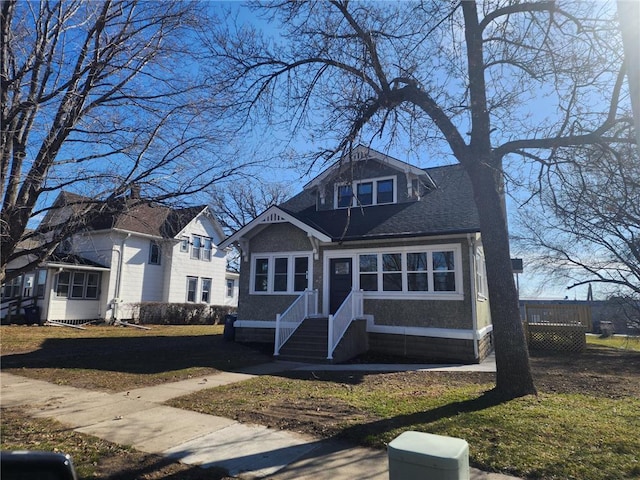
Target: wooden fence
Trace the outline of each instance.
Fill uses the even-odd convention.
[[[581,352],[586,346],[586,332],[590,330],[592,325],[591,310],[590,305],[551,304],[544,305],[524,303],[524,325],[530,350],[553,350],[558,351]]]

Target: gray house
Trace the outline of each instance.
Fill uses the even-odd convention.
[[[274,353],[282,358],[343,361],[366,350],[427,360],[479,362],[490,353],[492,333],[479,222],[468,177],[459,165],[420,169],[366,147],[358,146],[348,158],[341,159],[306,185],[299,194],[280,205],[271,207],[224,241],[220,249],[235,243],[241,251],[238,316],[235,326],[236,341],[245,342],[269,342],[274,344]]]

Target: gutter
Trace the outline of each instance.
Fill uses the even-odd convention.
[[[470,268],[469,266],[470,280],[470,295],[472,315],[472,325],[473,337],[474,355],[475,359],[479,359],[479,350],[477,308],[476,302],[477,298],[475,279],[476,279],[474,264],[475,266],[475,257],[474,250],[475,244],[474,240],[470,234],[467,234],[467,238],[469,245],[469,260]]]

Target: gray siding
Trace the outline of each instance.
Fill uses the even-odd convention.
[[[275,321],[276,315],[285,311],[297,297],[297,295],[250,295],[251,254],[255,253],[288,252],[300,252],[309,253],[312,249],[310,242],[305,232],[288,223],[281,223],[272,225],[263,230],[250,240],[250,250],[247,261],[242,260],[239,287],[238,320],[258,320]],[[314,262],[314,272],[321,268],[321,262]]]
[[[409,200],[407,193],[407,179],[405,174],[390,166],[375,160],[368,160],[355,163],[352,172],[351,164],[345,163],[341,169],[325,181],[323,186],[326,200],[323,206],[318,199],[317,206],[319,210],[330,210],[334,209],[335,184],[366,179],[373,179],[381,177],[396,177],[397,197],[398,203],[405,202]]]
[[[375,248],[381,251],[386,247],[409,246],[423,246],[453,244],[460,245],[462,262],[461,268],[464,296],[464,300],[417,300],[413,299],[399,300],[385,300],[365,299],[364,312],[374,316],[376,325],[462,329],[473,329],[471,300],[474,296],[472,292],[469,278],[470,270],[469,244],[466,238],[461,238],[454,241],[434,240],[400,240],[376,243]],[[370,248],[375,245],[358,242],[350,245],[346,244],[338,247],[331,247],[323,250],[328,251],[353,246],[353,250],[357,251],[362,248]],[[318,270],[317,274],[322,275]]]

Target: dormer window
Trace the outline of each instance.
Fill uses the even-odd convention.
[[[351,184],[347,184],[337,185],[335,202],[336,208],[346,208],[352,206],[364,206],[396,203],[396,181],[395,177],[386,177],[384,178],[355,181]],[[355,188],[356,195],[352,194]]]
[[[337,189],[337,208],[345,208],[351,206],[353,199],[352,189],[351,185],[339,185]]]

